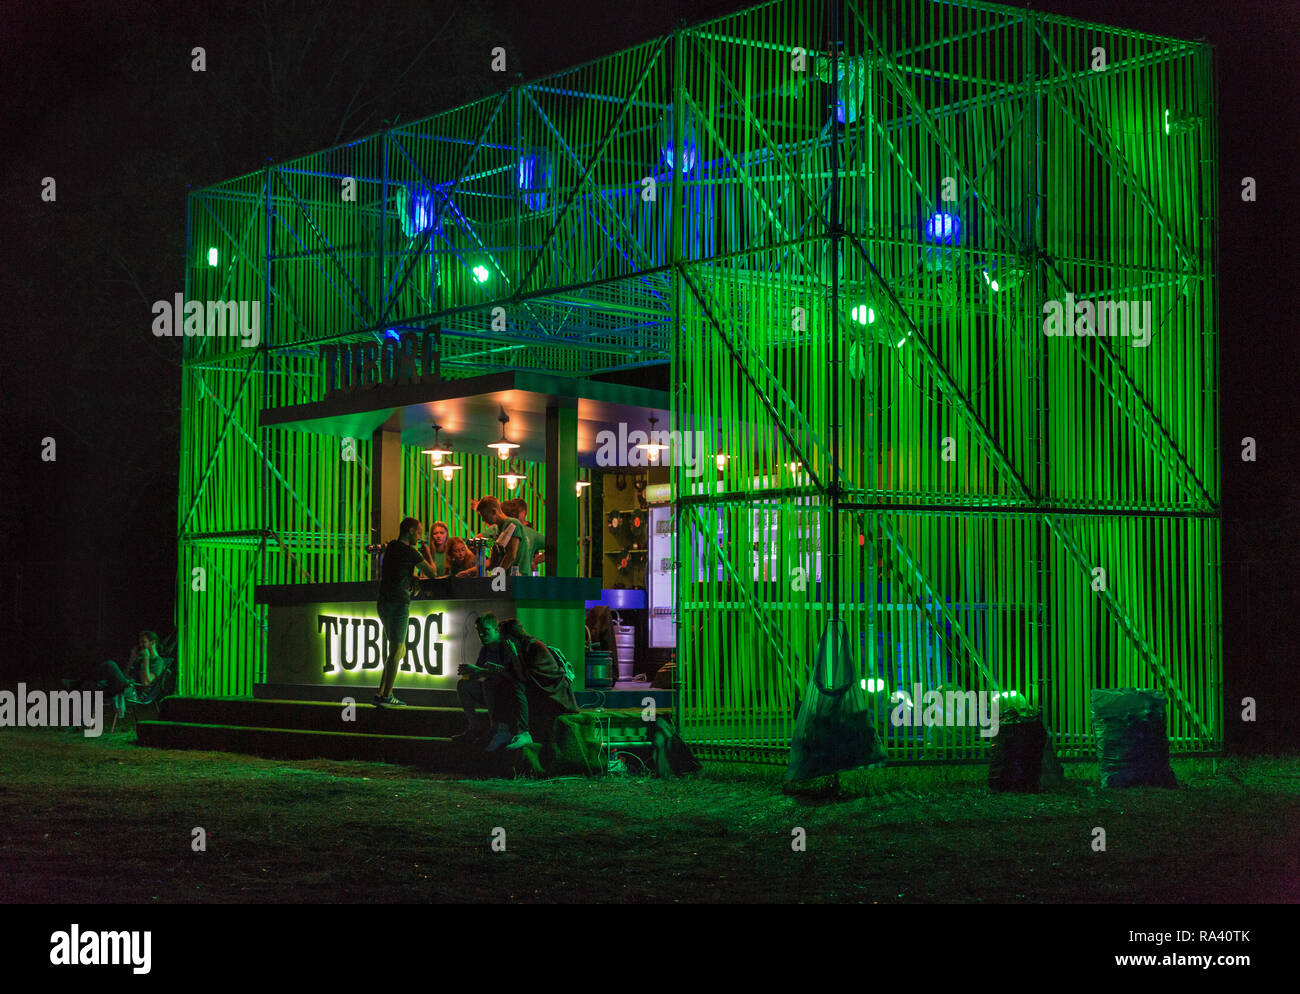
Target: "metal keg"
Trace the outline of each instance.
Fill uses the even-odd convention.
[[[612,626],[615,636],[615,647],[617,662],[618,681],[629,681],[633,678],[634,672],[636,649],[635,627],[631,625],[623,625],[615,621]]]
[[[610,688],[614,684],[613,673],[613,662],[612,655],[609,651],[588,649],[586,653],[585,661],[586,669],[586,686],[590,689]]]

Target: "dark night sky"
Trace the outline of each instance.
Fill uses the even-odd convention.
[[[0,133],[3,143],[0,284],[6,322],[0,388],[5,427],[0,440],[0,603],[18,616],[20,653],[5,656],[18,674],[118,653],[140,625],[170,630],[175,563],[179,382],[178,347],[148,335],[149,305],[182,287],[186,190],[380,129],[395,117],[415,119],[494,91],[503,84],[479,53],[500,44],[529,79],[742,6],[740,2],[540,0],[527,3],[199,3],[4,3],[0,15]],[[1255,682],[1294,697],[1300,655],[1294,634],[1300,561],[1295,396],[1300,370],[1297,319],[1284,295],[1298,284],[1297,226],[1285,221],[1300,153],[1300,1],[1250,0],[1198,5],[1184,0],[1041,0],[1039,10],[1177,36],[1207,39],[1217,47],[1220,97],[1221,252],[1224,490],[1229,685]],[[1244,434],[1258,438],[1259,462],[1244,465],[1237,455]],[[40,182],[47,175],[58,181],[58,203],[41,203]],[[1241,176],[1258,179],[1259,202],[1240,201]],[[58,439],[58,462],[40,462],[40,438]],[[206,47],[208,72],[191,73],[189,50]],[[41,607],[62,602],[79,607],[54,623]]]

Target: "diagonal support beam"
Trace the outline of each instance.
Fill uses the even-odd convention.
[[[1116,146],[1103,147],[1102,143],[1094,139],[1085,125],[1070,109],[1060,93],[1053,91],[1051,97],[1073,122],[1081,134],[1097,151],[1110,167],[1120,174],[1126,186],[1139,200],[1154,222],[1178,252],[1184,264],[1192,267],[1195,255],[1177,234],[1150,197],[1147,191],[1123,159],[1115,156]],[[1063,73],[1067,73],[1066,81],[1060,89],[1069,93],[1083,110],[1083,116],[1099,136],[1108,133],[1079,87],[1080,78],[1068,78],[1068,72],[1055,48],[1036,23],[1035,32],[1050,58]]]
[[[1106,588],[1097,593],[1131,643],[1135,647],[1150,670],[1158,676],[1166,691],[1188,720],[1207,741],[1213,741],[1213,736],[1204,722],[1180,690],[1177,683],[1143,637],[1137,626],[1113,594]],[[1091,575],[1092,566],[1062,518],[1049,515],[1043,519],[1050,533],[1054,535],[1085,575]]]
[[[439,207],[430,227],[463,263],[461,251],[441,230],[441,220],[450,207],[461,219],[474,242],[486,253],[484,243],[468,220],[455,205],[455,196],[464,180],[469,177],[470,170],[506,103],[507,94],[502,94],[478,134],[455,179],[447,190],[441,189],[445,184],[433,183],[397,136],[390,133],[389,140],[429,189],[440,196]],[[422,250],[413,248],[426,233],[422,232],[408,240],[407,249],[398,257],[399,263],[386,290],[383,308],[386,318],[391,300],[397,297],[405,288],[423,254]],[[499,271],[499,275],[509,284],[508,277]]]
[[[749,345],[747,336],[739,334],[734,342],[715,314],[715,308],[710,306],[703,287],[691,278],[685,265],[679,265],[679,276],[690,289],[726,349],[772,419],[775,426],[795,453],[817,489],[824,492],[826,488],[801,444],[776,408],[767,390],[762,389],[752,370],[760,369],[771,374],[762,357],[748,350],[743,355],[735,342],[743,346]],[[800,412],[799,407],[779,383],[775,382],[772,387],[789,412],[799,421],[799,428],[809,439],[809,445],[815,450],[818,446],[818,435]]]
[[[770,621],[765,605],[755,599],[752,593],[753,581],[742,579],[728,557],[722,553],[711,539],[713,533],[701,516],[701,504],[694,504],[688,508],[689,516],[699,535],[717,561],[723,568],[732,585],[732,590],[741,597],[751,617],[755,619],[769,643],[784,650],[781,661],[791,679],[798,682],[798,674],[804,671],[801,655],[785,635],[784,630]]]
[[[628,227],[625,219],[610,209],[603,192],[591,178],[591,168],[584,169],[582,161],[530,92],[526,94],[528,100],[558,146],[581,172],[579,184],[571,191],[566,207],[576,201],[584,189],[591,195],[587,203],[600,206],[601,211],[593,213],[593,217],[625,260],[640,270],[654,268],[654,261],[641,245],[640,240]],[[557,227],[539,248],[539,258],[544,254],[558,231]],[[638,259],[635,263],[624,246],[631,246]],[[600,214],[605,214],[612,222],[608,227],[601,219]],[[610,227],[621,229],[622,241],[617,233],[609,231]]]
[[[988,687],[995,691],[1001,690],[1001,683],[995,678],[982,654],[969,638],[959,621],[948,608],[944,599],[938,595],[920,567],[908,552],[899,534],[891,525],[884,514],[871,514],[872,521],[886,537],[892,547],[898,562],[907,571],[900,576],[908,590],[909,595],[923,615],[930,617],[937,614],[953,633],[968,664],[976,669]],[[931,628],[946,645],[951,655],[957,655],[945,636],[943,625],[936,625],[931,619]],[[858,512],[854,515],[865,530],[865,514]]]
[[[585,168],[573,193],[567,200],[555,220],[549,233],[542,239],[540,248],[529,267],[521,277],[519,284],[521,288],[526,287],[546,253],[546,249],[555,241],[557,233],[572,211],[577,201],[577,188],[591,182],[591,175],[597,164],[603,160],[627,115],[653,69],[657,65],[667,43],[666,37],[660,43],[635,81],[589,164]]]
[[[293,487],[272,463],[257,440],[253,438],[235,418],[233,412],[226,407],[201,378],[200,382],[201,389],[235,426],[239,433],[257,455],[264,466],[284,488],[284,489],[307,514],[310,519],[320,530],[325,531],[325,527],[308,505],[304,503]],[[271,533],[279,541],[278,537]]]
[[[775,161],[788,186],[795,189],[812,212],[811,219],[826,225],[826,213],[823,206],[811,193],[794,170],[753,111],[752,101],[748,100],[738,91],[728,75],[718,64],[712,53],[690,32],[685,32],[694,49],[700,53],[735,106],[741,109],[743,123],[756,133],[769,153],[769,161]],[[705,114],[683,88],[683,95],[694,111],[697,120],[701,120],[719,148],[723,149],[736,174],[740,177],[746,189],[757,201],[784,239],[789,234],[773,209],[753,184],[751,170],[741,168],[731,153],[728,142],[722,140],[712,123],[713,115]],[[807,271],[807,264],[796,250],[802,270]]]
[[[1028,501],[1030,493],[1025,482],[1011,464],[1010,459],[994,439],[972,404],[950,375],[917,324],[903,306],[866,251],[860,240],[855,236],[846,234],[847,240],[853,245],[893,308],[904,320],[919,349],[923,364],[942,392],[947,397],[994,465],[1000,476],[1014,491],[1013,495]]]
[[[231,412],[227,410],[225,422],[219,435],[211,450],[207,464],[188,509],[181,521],[179,532],[185,532],[196,509],[208,482],[217,466],[220,449],[235,423],[235,418]],[[250,362],[236,392],[235,405],[237,407],[250,381],[255,366],[255,362]],[[196,380],[207,389],[200,376]]]
[[[335,262],[346,278],[354,294],[363,301],[368,309],[372,320],[377,316],[374,306],[369,297],[359,285],[333,245],[316,224],[309,209],[301,200],[290,184],[281,179],[281,183],[301,213],[309,228],[325,249],[327,256]],[[286,228],[292,232],[293,236],[315,262],[317,267],[330,283],[338,290],[338,286],[331,277],[316,252],[312,252],[291,225],[285,224]],[[340,290],[338,296],[347,298]],[[353,307],[354,315],[357,310]]]
[[[265,629],[265,621],[257,612],[257,608],[249,606],[250,602],[247,596],[248,586],[261,563],[266,541],[264,536],[260,541],[238,590],[233,597],[231,603],[243,611],[251,614],[259,625]],[[240,617],[240,611],[232,610],[227,615],[225,622],[215,642],[211,644],[208,650],[196,663],[194,669],[196,673],[201,673],[206,663],[220,652],[223,647],[235,621]],[[218,568],[217,572],[228,589],[230,586]]]

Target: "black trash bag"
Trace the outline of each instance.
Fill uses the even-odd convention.
[[[552,776],[569,774],[604,775],[606,770],[599,714],[585,711],[574,715],[566,715],[556,720],[552,728],[552,734],[545,747],[542,765],[547,773]]]
[[[875,713],[869,698],[856,675],[848,645],[846,627],[842,621],[830,621],[823,632],[811,676],[795,724],[785,781],[792,784],[855,769],[883,765],[886,755],[875,726]]]
[[[993,737],[990,749],[989,788],[1001,792],[1039,792],[1041,784],[1040,780],[1047,735],[1038,710],[1023,711],[1009,710],[999,717],[997,736]]]
[[[1042,789],[1050,789],[1063,787],[1065,782],[1064,769],[1060,759],[1054,747],[1051,735],[1047,734],[1044,744],[1039,782]]]
[[[654,761],[657,775],[666,778],[694,774],[703,768],[677,732],[671,720],[659,716],[653,726]]]
[[[1128,688],[1116,690],[1093,690],[1091,694],[1091,710],[1099,754],[1101,783],[1105,787],[1155,786],[1172,788],[1178,786],[1169,762],[1169,747],[1166,732],[1166,697],[1162,692]]]

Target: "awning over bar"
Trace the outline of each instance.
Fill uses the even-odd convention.
[[[650,416],[658,418],[660,428],[669,428],[669,393],[643,387],[524,372],[508,372],[431,384],[420,383],[355,391],[308,404],[266,409],[260,413],[259,425],[338,437],[368,438],[382,428],[399,432],[403,446],[432,446],[434,422],[442,426],[444,439],[452,438],[458,452],[481,448],[500,437],[499,411],[503,406],[510,419],[506,434],[520,445],[515,456],[531,462],[544,461],[546,411],[548,407],[577,407],[577,453],[581,465],[594,466],[598,433],[626,424],[629,430],[647,430]]]
[[[489,600],[532,603],[582,601],[585,608],[585,602],[601,595],[599,578],[568,577],[511,576],[503,578],[506,585],[504,590],[494,586],[493,578],[465,577],[449,577],[436,580],[419,579],[420,598],[442,600]],[[379,580],[309,584],[259,584],[255,586],[254,603],[276,606],[288,606],[336,601],[373,602],[378,598]],[[418,606],[422,600],[416,599],[411,602]]]

